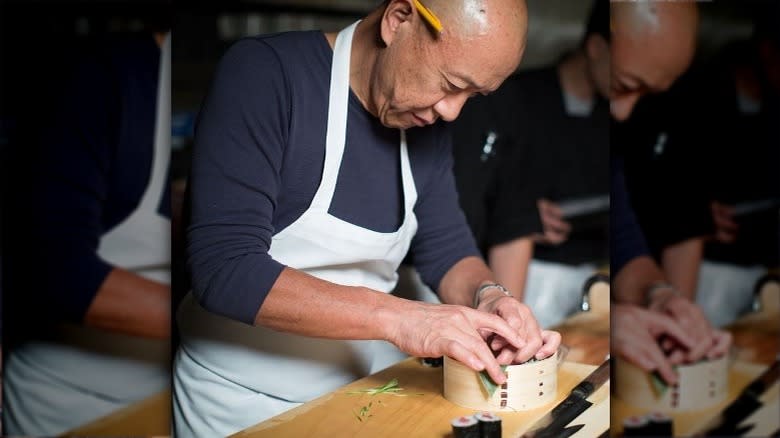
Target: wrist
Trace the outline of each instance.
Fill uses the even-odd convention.
[[[645,293],[644,307],[653,310],[661,310],[670,299],[683,295],[675,287],[668,283],[664,282],[657,282],[650,286]]]
[[[501,285],[496,283],[484,283],[479,286],[475,292],[474,297],[473,304],[472,308],[477,308],[481,302],[488,296],[512,296],[511,292],[509,291]]]
[[[366,322],[369,327],[368,332],[372,334],[371,339],[379,339],[394,343],[398,338],[401,329],[401,325],[404,321],[404,315],[407,315],[414,310],[414,305],[419,303],[396,297],[390,294],[380,293],[377,300]]]

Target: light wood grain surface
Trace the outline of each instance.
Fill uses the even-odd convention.
[[[673,419],[675,436],[689,436],[697,431],[720,412],[737,397],[741,390],[766,369],[767,365],[754,364],[743,362],[736,362],[729,371],[729,383],[728,394],[725,400],[709,408],[669,414]],[[777,408],[777,401],[780,390],[780,385],[774,384],[760,399],[767,404],[761,412],[757,412],[742,423],[746,424],[758,419],[763,422],[758,426],[757,430],[777,430],[780,426],[776,411],[769,413],[773,406]],[[622,425],[625,418],[636,415],[643,415],[650,412],[646,409],[630,405],[616,396],[612,398],[612,423],[610,432],[612,436],[620,436],[623,429]],[[751,434],[750,436],[768,436],[759,434],[755,435]]]
[[[567,361],[598,365],[604,361],[610,351],[609,314],[593,314],[589,312],[581,312],[573,316],[560,325],[552,328],[562,334],[562,343],[570,349],[567,356]]]
[[[737,356],[740,360],[764,364],[772,363],[780,350],[780,314],[776,311],[763,311],[746,315],[727,327],[733,337],[733,344],[736,348]]]
[[[442,368],[428,368],[420,365],[417,359],[408,359],[380,373],[357,381],[339,390],[238,433],[235,437],[297,437],[301,436],[380,437],[444,437],[451,436],[450,421],[457,416],[474,414],[473,410],[457,406],[442,398],[443,380]],[[609,352],[609,308],[602,302],[610,296],[606,292],[593,302],[596,311],[578,313],[554,329],[562,333],[562,343],[570,349],[559,371],[556,400],[549,405],[521,413],[501,413],[504,427],[503,437],[517,437],[554,406],[583,378],[603,362]],[[590,397],[596,403],[570,424],[586,424],[574,437],[594,437],[608,429],[610,408],[608,383]],[[421,393],[426,395],[419,396],[395,397],[391,395],[371,396],[346,395],[347,391],[383,385],[393,378],[397,378],[408,393]],[[357,419],[355,413],[372,402],[370,412],[373,416],[363,421]]]
[[[374,375],[361,379],[333,392],[238,433],[233,437],[291,437],[320,436],[357,437],[451,437],[450,421],[458,416],[474,414],[474,410],[460,407],[444,399],[442,395],[442,368],[429,368],[421,365],[418,359],[410,358]],[[547,406],[528,411],[515,413],[501,413],[503,428],[503,437],[517,437],[567,395],[569,391],[596,367],[591,365],[566,362],[561,365],[558,380],[558,393],[554,402]],[[573,437],[597,436],[609,427],[609,383],[590,397],[595,404],[571,424],[588,424]],[[396,377],[408,396],[402,397],[387,394],[375,395],[352,395],[347,392],[383,385]],[[370,403],[369,415],[358,420],[360,409]]]
[[[740,391],[772,363],[780,351],[780,319],[775,310],[767,306],[765,311],[749,314],[741,318],[725,328],[732,333],[736,356],[736,360],[729,372],[729,384],[728,395],[724,401],[710,408],[682,413],[672,414],[676,436],[685,436],[695,431],[716,415],[726,406],[737,397]],[[756,420],[761,422],[751,434],[762,436],[758,431],[768,429],[775,431],[779,428],[776,409],[780,395],[780,386],[776,384],[761,397],[766,404],[763,408],[752,415],[745,423]],[[649,412],[645,409],[629,405],[618,397],[613,397],[611,436],[618,436],[622,431],[622,423],[625,418],[632,415],[642,415]]]
[[[62,436],[170,436],[171,414],[171,390],[165,390],[153,396],[87,424],[67,432]]]

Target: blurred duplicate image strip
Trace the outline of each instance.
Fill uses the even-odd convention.
[[[617,358],[615,379],[616,397],[612,404],[613,432],[637,436],[657,435],[646,429],[658,413],[671,418],[674,436],[770,436],[780,429],[777,418],[779,385],[774,370],[780,342],[780,283],[778,277],[780,190],[776,175],[780,165],[780,68],[780,11],[777,2],[612,2],[612,111],[617,121],[612,127],[612,205],[613,353]],[[639,53],[630,49],[640,40],[647,42]]]
[[[47,436],[73,433],[99,435],[170,435],[170,226],[171,206],[169,192],[171,3],[167,1],[31,1],[3,0],[3,138],[9,172],[3,179],[3,225],[4,373],[3,428],[6,435]]]

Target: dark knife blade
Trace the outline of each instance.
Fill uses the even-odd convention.
[[[554,436],[561,438],[567,438],[573,435],[578,432],[586,425],[583,424],[579,424],[581,425],[576,425],[567,427],[561,431],[561,433]]]
[[[523,435],[523,437],[530,436],[534,438],[557,438],[563,434],[564,434],[568,427],[565,427],[593,404],[585,399],[578,399],[568,406],[567,409],[559,412],[558,416],[549,424],[539,429],[534,430],[531,435]]]
[[[727,425],[722,427],[717,430],[709,431],[707,436],[714,437],[728,437],[732,438],[736,437],[749,436],[748,432],[753,429],[755,425],[752,424],[744,426],[738,427],[734,425]]]
[[[566,425],[572,421],[593,404],[585,399],[604,384],[610,377],[610,363],[609,359],[605,361],[595,370],[573,388],[568,396],[544,416],[535,422],[528,431],[523,434],[521,438],[532,438],[555,437],[565,429]]]
[[[761,395],[780,378],[780,360],[775,360],[775,362],[765,371],[748,385],[733,402],[726,407],[721,413],[703,427],[695,436],[727,436],[741,429],[737,425],[763,405],[760,399]]]

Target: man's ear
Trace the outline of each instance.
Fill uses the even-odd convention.
[[[390,46],[396,37],[399,30],[403,24],[411,22],[412,17],[414,13],[414,7],[411,0],[389,0],[382,17],[380,28],[382,42],[387,46]]]
[[[600,35],[596,34],[591,34],[586,38],[585,49],[588,57],[592,60],[597,61],[609,56],[609,52],[610,50],[609,45],[604,37]]]

